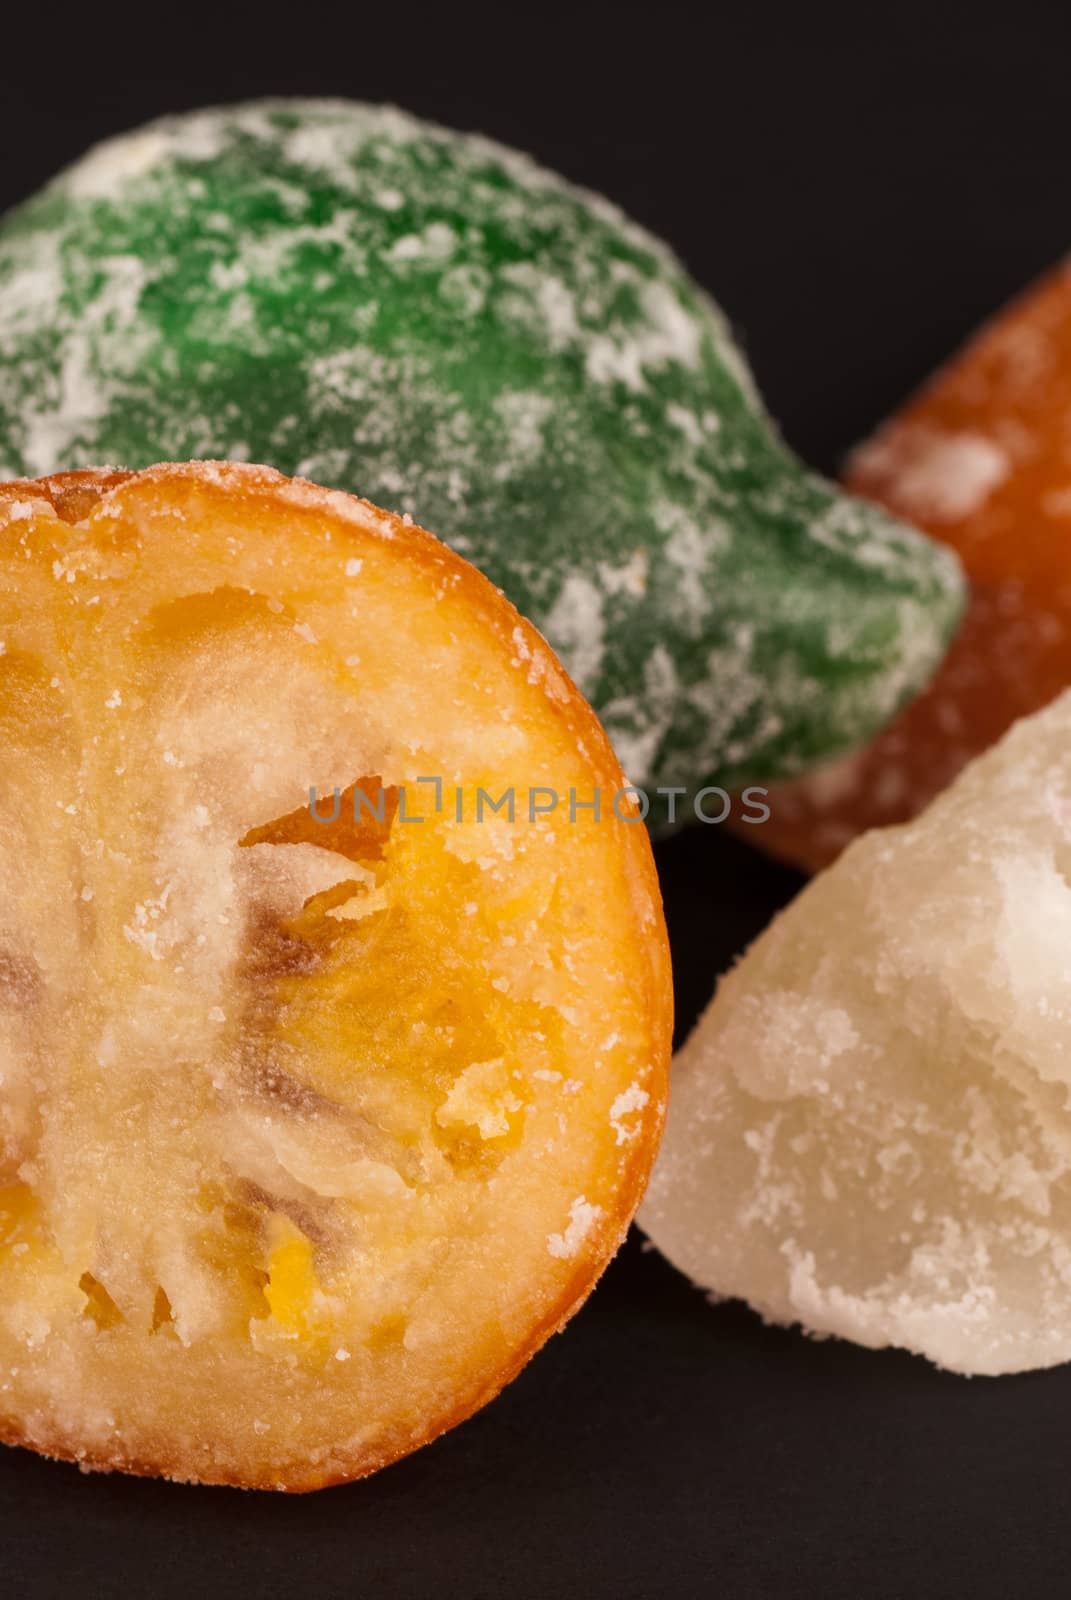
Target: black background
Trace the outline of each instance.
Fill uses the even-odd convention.
[[[439,6],[291,5],[275,16],[262,7],[63,12],[9,3],[0,42],[0,206],[16,202],[92,141],[164,111],[270,93],[325,93],[395,101],[414,111],[524,147],[572,178],[605,192],[670,241],[731,314],[786,436],[811,463],[827,470],[986,314],[1069,247],[1071,25],[1066,6],[946,7]],[[921,1361],[765,1328],[741,1306],[714,1308],[634,1235],[585,1309],[494,1405],[437,1444],[367,1482],[295,1499],[83,1475],[19,1451],[0,1451],[0,1592],[14,1596],[517,1597],[926,1597],[1066,1595],[1071,1587],[1071,1370],[971,1382],[938,1373]],[[677,973],[681,1037],[708,996],[715,977],[799,883],[714,828],[698,828],[659,849]]]

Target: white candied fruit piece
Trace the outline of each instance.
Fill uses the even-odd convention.
[[[1020,722],[914,822],[864,835],[781,914],[726,978],[677,1060],[665,1142],[640,1219],[659,1249],[707,1290],[748,1300],[764,1317],[871,1346],[900,1345],[959,1373],[994,1374],[1051,1366],[1071,1356],[1071,695],[1069,690],[1041,712]]]

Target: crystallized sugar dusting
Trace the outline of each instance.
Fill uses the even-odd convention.
[[[1000,1373],[1071,1359],[1071,704],[1070,692],[1016,727],[912,824],[864,835],[773,924],[727,978],[678,1059],[665,1143],[640,1220],[670,1259],[711,1291],[747,1299],[765,1316],[871,1345],[898,1344],[963,1373]]]
[[[1010,467],[1006,452],[992,439],[972,430],[942,431],[930,427],[901,425],[882,432],[855,452],[852,469],[866,476],[873,473],[879,478],[888,473],[897,472],[897,494],[905,509],[922,521],[955,522],[978,511],[994,489],[1007,479]]]
[[[101,459],[139,467],[163,458],[218,457],[265,461],[409,513],[475,561],[544,630],[601,714],[634,783],[725,781],[797,770],[862,741],[931,673],[959,606],[956,564],[884,515],[805,475],[774,437],[723,317],[666,249],[612,207],[490,141],[429,126],[392,109],[334,102],[277,101],[170,118],[92,151],[0,229],[0,472],[29,475]]]
[[[564,1260],[575,1256],[602,1214],[601,1208],[587,1201],[584,1196],[579,1196],[570,1206],[568,1224],[563,1232],[548,1235],[547,1248],[550,1255]]]

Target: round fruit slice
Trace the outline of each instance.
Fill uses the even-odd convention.
[[[0,473],[35,475],[98,460],[144,468],[161,457],[218,456],[264,461],[364,495],[425,521],[491,578],[543,631],[601,717],[631,781],[649,789],[792,775],[870,739],[925,682],[944,652],[963,598],[956,559],[911,529],[806,472],[777,437],[723,316],[664,246],[608,205],[508,149],[373,105],[284,99],[172,116],[93,150],[0,225]]]
[[[870,1345],[902,1345],[956,1371],[993,1375],[1071,1360],[1071,983],[1071,694],[1068,690],[1046,709],[1021,721],[913,822],[864,835],[801,893],[725,978],[674,1067],[674,1093],[663,1149],[640,1219],[670,1259],[711,1291],[745,1298],[766,1317]]]
[[[851,459],[846,482],[956,548],[970,581],[969,605],[962,627],[928,688],[867,748],[827,769],[772,790],[770,823],[748,833],[778,853],[812,869],[828,863],[859,831],[916,815],[976,755],[997,740],[1015,720],[1038,709],[1071,682],[1071,463],[1067,434],[1071,405],[1071,265],[1063,265],[1005,309]]]
[[[0,1373],[0,1435],[90,1465],[214,1482],[306,1489],[369,1472],[435,1436],[491,1397],[581,1302],[620,1240],[644,1184],[661,1123],[672,1011],[666,937],[646,832],[598,723],[541,638],[482,576],[428,535],[371,505],[257,468],[194,463],[129,474],[76,474],[0,487]]]

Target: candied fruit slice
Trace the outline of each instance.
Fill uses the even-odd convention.
[[[0,485],[0,1133],[0,1437],[87,1464],[208,1481],[303,1489],[367,1473],[433,1437],[490,1398],[580,1303],[622,1236],[646,1179],[664,1107],[671,1003],[667,947],[649,844],[638,818],[528,809],[537,791],[615,794],[624,782],[601,728],[542,640],[476,570],[400,518],[265,469],[206,463]],[[479,794],[515,793],[515,813],[478,811]],[[637,1109],[621,1138],[622,1097]]]

